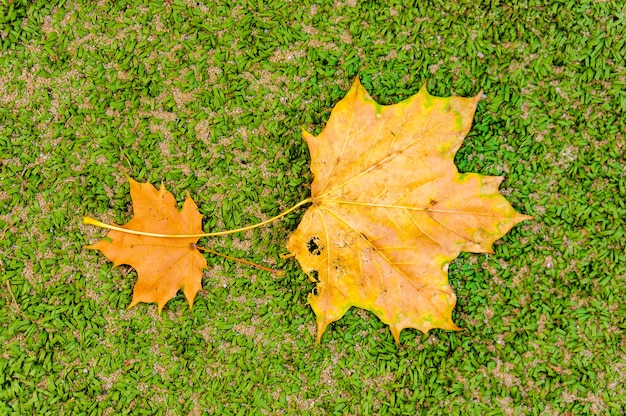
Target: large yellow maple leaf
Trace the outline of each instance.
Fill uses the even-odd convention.
[[[205,257],[194,246],[200,237],[178,238],[157,237],[134,234],[113,230],[107,234],[108,239],[99,241],[86,248],[100,250],[116,266],[122,264],[130,265],[137,271],[138,279],[134,287],[133,297],[129,308],[141,302],[157,302],[159,313],[168,301],[182,288],[188,302],[191,308],[196,294],[201,288],[202,270],[208,268]],[[130,192],[134,213],[133,219],[121,227],[126,230],[168,235],[202,234],[202,217],[194,201],[188,195],[179,212],[175,198],[163,186],[158,190],[149,183],[139,183],[128,177],[130,184]]]
[[[450,317],[457,298],[448,283],[447,266],[463,251],[478,253],[492,253],[492,244],[516,224],[531,217],[518,214],[497,190],[503,178],[472,173],[459,173],[454,163],[455,154],[469,130],[479,97],[467,98],[456,97],[442,98],[431,96],[424,88],[417,94],[395,105],[381,106],[373,100],[357,79],[345,98],[336,105],[324,130],[317,138],[303,131],[311,156],[311,170],[314,175],[311,192],[312,203],[287,245],[311,279],[318,283],[309,301],[317,317],[318,343],[328,324],[341,318],[350,307],[354,306],[370,310],[389,326],[397,343],[402,328],[416,328],[425,333],[434,328],[459,330]]]

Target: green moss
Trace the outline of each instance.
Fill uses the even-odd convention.
[[[624,407],[624,319],[626,183],[623,167],[626,118],[624,16],[620,2],[543,2],[513,3],[431,2],[409,7],[403,2],[287,2],[276,0],[244,2],[51,2],[0,1],[0,291],[0,414],[245,414],[250,413],[331,414],[619,414]],[[404,330],[397,348],[388,329],[372,314],[352,310],[328,329],[321,346],[315,344],[315,318],[305,299],[313,286],[294,261],[279,258],[302,213],[293,213],[279,223],[235,237],[202,242],[227,254],[286,269],[282,278],[212,258],[192,312],[182,294],[169,303],[159,318],[154,304],[127,310],[136,274],[125,267],[114,268],[101,256],[82,247],[105,234],[80,223],[84,214],[123,224],[132,216],[125,175],[165,186],[181,200],[189,191],[205,217],[206,231],[243,226],[274,215],[309,196],[309,155],[300,128],[319,134],[336,102],[343,97],[357,74],[372,97],[382,104],[397,103],[418,92],[424,84],[434,96],[486,94],[478,104],[474,124],[455,161],[461,171],[506,177],[500,189],[517,210],[537,219],[517,226],[494,246],[495,256],[464,254],[450,265],[450,282],[459,298],[453,315],[462,332]]]

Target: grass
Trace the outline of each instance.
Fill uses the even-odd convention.
[[[0,0],[0,343],[0,414],[499,414],[624,414],[626,392],[625,223],[626,15],[620,1],[470,2],[421,2],[411,9],[402,2],[257,2],[136,1],[102,2]],[[320,346],[315,343],[315,318],[305,299],[313,287],[293,260],[280,260],[286,240],[298,224],[300,211],[273,225],[239,235],[200,241],[222,252],[287,271],[282,278],[208,255],[210,266],[192,312],[181,293],[157,316],[156,305],[142,304],[127,311],[136,274],[127,267],[113,268],[104,257],[83,247],[105,234],[80,222],[84,215],[123,224],[132,216],[125,173],[141,181],[163,182],[181,202],[188,191],[204,213],[206,231],[245,226],[276,214],[309,196],[309,156],[299,128],[319,134],[334,104],[345,94],[357,74],[375,99],[389,105],[416,93],[425,82],[430,92],[439,96],[485,94],[478,107],[473,128],[456,158],[461,171],[506,176],[501,190],[519,211],[536,217],[515,227],[495,248],[495,255],[462,254],[450,267],[450,282],[458,296],[454,320],[465,332],[404,330],[398,348],[387,328],[370,313],[354,309],[327,330]]]

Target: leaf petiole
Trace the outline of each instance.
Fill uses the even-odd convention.
[[[188,234],[168,234],[154,233],[123,228],[118,226],[107,224],[88,216],[83,218],[83,223],[87,225],[92,225],[107,229],[130,234],[159,238],[197,238],[219,236],[242,232],[263,226],[283,217],[294,211],[302,206],[312,202],[312,198],[307,198],[285,211],[271,218],[256,224],[236,229],[210,233]]]
[[[278,270],[263,266],[253,262],[243,259],[234,257],[217,252],[207,248],[192,244],[192,248],[212,254],[234,261],[246,264],[277,275],[282,277],[285,273],[281,270]]]

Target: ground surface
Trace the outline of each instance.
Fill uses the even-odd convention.
[[[534,2],[514,4],[434,1],[411,9],[400,2],[347,2],[271,1],[232,2],[159,1],[75,2],[1,0],[0,5],[0,327],[0,414],[305,414],[624,414],[626,373],[625,244],[626,17],[621,1]],[[372,96],[386,105],[415,94],[424,83],[435,96],[485,94],[476,111],[475,124],[456,158],[460,170],[506,176],[501,190],[519,211],[537,218],[517,226],[495,246],[495,255],[464,254],[450,266],[450,281],[459,298],[453,319],[465,332],[404,330],[398,348],[387,328],[372,314],[354,309],[327,330],[320,345],[315,345],[315,318],[305,299],[313,287],[293,260],[280,260],[286,240],[303,212],[295,212],[279,223],[234,237],[203,241],[215,249],[287,271],[282,278],[210,256],[203,289],[190,312],[181,293],[158,317],[155,305],[142,304],[127,311],[136,274],[125,266],[114,268],[101,254],[82,248],[105,234],[102,230],[80,224],[84,214],[123,224],[132,216],[125,173],[139,180],[165,184],[181,202],[188,191],[199,204],[207,231],[243,226],[271,216],[309,196],[309,155],[300,133],[301,125],[316,134],[321,131],[333,105],[345,94],[357,73]]]

